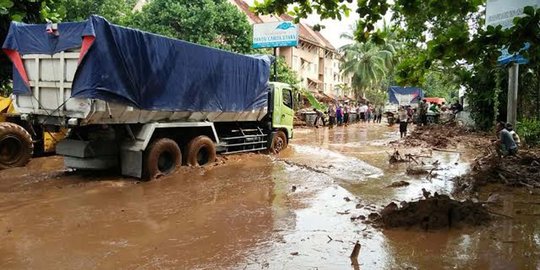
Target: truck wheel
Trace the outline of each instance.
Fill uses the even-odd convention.
[[[197,137],[196,137],[190,141],[187,147],[187,154],[186,163],[191,166],[204,166],[210,164],[216,160],[216,148],[214,142],[207,136],[202,135]]]
[[[283,150],[287,148],[287,138],[284,132],[282,131],[277,131],[273,137],[272,141],[271,148],[270,150],[275,154],[277,154]]]
[[[31,135],[22,127],[16,124],[4,122],[5,123],[0,123],[0,169],[5,169],[15,167],[20,167],[26,165],[32,157],[33,149],[33,144]]]
[[[146,150],[145,155],[143,173],[143,179],[148,181],[161,176],[170,174],[177,168],[181,166],[182,160],[181,150],[175,141],[165,138],[155,140]]]

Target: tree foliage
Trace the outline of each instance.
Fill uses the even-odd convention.
[[[138,12],[133,15],[127,23],[129,26],[155,33],[200,44],[219,48],[241,53],[247,53],[251,51],[251,28],[244,14],[225,0],[202,0],[198,1],[184,0],[153,0],[144,6],[142,12]]]
[[[0,44],[3,44],[8,32],[10,24],[12,20],[21,21],[28,23],[34,23],[43,22],[46,20],[57,21],[61,19],[65,14],[63,10],[56,10],[53,6],[57,0],[0,0]],[[11,63],[4,53],[0,53],[0,86],[1,92],[7,93],[10,87],[9,82],[11,78],[12,70]]]
[[[116,24],[123,24],[126,17],[130,15],[132,9],[135,3],[133,0],[94,0],[90,1],[84,0],[56,0],[54,6],[55,8],[65,10],[65,16],[62,21],[82,21],[87,19],[91,15],[99,15]]]

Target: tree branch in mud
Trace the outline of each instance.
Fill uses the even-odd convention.
[[[361,248],[359,241],[356,241],[355,245],[354,246],[353,250],[350,256],[351,261],[351,265],[359,265],[358,260],[359,253]]]

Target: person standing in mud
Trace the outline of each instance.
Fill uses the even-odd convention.
[[[329,128],[333,128],[336,122],[336,108],[335,104],[329,104],[328,108],[329,122]]]
[[[383,111],[383,106],[381,105],[380,104],[377,108],[377,123],[381,123],[382,119]]]
[[[420,124],[421,125],[427,125],[427,116],[428,106],[427,101],[428,100],[424,99],[420,102],[419,106]]]
[[[349,118],[349,112],[350,108],[348,104],[345,104],[343,110],[343,122],[345,126],[348,126]]]
[[[501,156],[509,156],[516,155],[518,150],[518,147],[512,136],[512,135],[506,128],[506,124],[503,122],[498,122],[496,126],[496,131],[498,135],[498,139],[493,143],[495,144],[497,153]]]
[[[398,112],[398,119],[400,124],[399,127],[400,134],[400,138],[402,138],[406,137],[407,131],[408,122],[410,118],[409,117],[407,110],[402,106],[401,106]]]
[[[366,122],[367,118],[366,120],[366,116],[367,106],[364,104],[362,104],[359,109],[360,113],[360,117],[362,122]]]
[[[367,122],[370,123],[372,119],[373,115],[373,109],[372,105],[368,103],[367,110],[366,109],[366,114]]]
[[[341,105],[338,105],[336,109],[336,113],[337,125],[338,126],[342,125],[343,121],[343,114]]]

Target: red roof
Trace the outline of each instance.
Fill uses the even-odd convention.
[[[263,23],[263,21],[258,15],[251,11],[249,5],[245,2],[242,0],[233,0],[236,5],[253,21],[256,23]]]

